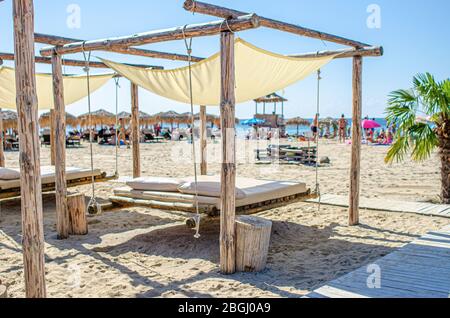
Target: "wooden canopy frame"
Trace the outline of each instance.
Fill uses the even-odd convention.
[[[353,48],[340,51],[340,57],[353,58],[353,135],[351,169],[349,222],[351,226],[358,223],[361,137],[361,120],[362,90],[361,85],[363,56],[379,56],[383,54],[382,47],[373,47],[367,44],[295,25],[200,2],[188,0],[184,4],[185,10],[216,16],[226,20],[142,33],[123,37],[70,43],[59,42],[47,37],[46,41],[54,40],[54,46],[41,49],[41,56],[51,57],[55,100],[56,136],[56,191],[58,234],[63,237],[67,230],[68,217],[67,208],[65,166],[65,107],[63,97],[62,64],[62,55],[89,51],[100,50],[131,54],[138,52],[133,46],[220,34],[221,78],[221,124],[223,131],[222,185],[221,200],[222,204],[220,240],[220,266],[222,273],[230,274],[235,272],[235,181],[236,177],[235,118],[235,87],[234,32],[251,29],[263,26],[299,35],[346,45]],[[34,79],[34,19],[33,0],[14,0],[14,23],[17,90],[20,138],[21,178],[23,222],[24,231],[23,238],[26,291],[28,297],[45,297],[42,211],[39,151],[38,145],[36,85]],[[137,87],[132,85],[132,93],[133,131],[137,130],[139,126]],[[134,140],[133,145],[137,150],[132,151],[136,160],[139,155],[139,140]],[[140,174],[138,161],[134,170],[135,176]],[[330,52],[319,52],[314,55],[335,54]],[[206,113],[203,107],[201,113]],[[307,54],[302,57],[312,56]]]

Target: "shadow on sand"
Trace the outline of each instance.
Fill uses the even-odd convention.
[[[76,249],[76,253],[85,254],[128,276],[134,286],[142,285],[149,287],[147,291],[136,295],[136,297],[158,297],[171,290],[189,297],[212,297],[217,295],[189,290],[182,286],[208,279],[230,279],[263,290],[280,297],[299,297],[301,292],[310,291],[331,280],[350,272],[391,252],[391,248],[385,246],[352,242],[339,236],[335,230],[340,224],[333,223],[323,228],[313,227],[291,222],[273,221],[273,230],[266,271],[259,273],[240,273],[224,277],[219,272],[219,222],[214,220],[203,223],[200,239],[194,239],[193,231],[180,223],[176,224],[173,216],[164,217],[152,215],[150,209],[145,213],[139,213],[130,208],[101,215],[90,219],[90,233],[83,237],[72,237],[68,240],[60,241],[55,238],[55,228],[54,201],[47,201],[44,206],[44,216],[46,243],[62,251]],[[194,258],[210,262],[212,269],[206,272],[198,271],[186,278],[163,284],[141,274],[125,265],[112,260],[132,251],[141,255],[184,260],[191,263]],[[5,234],[20,244],[20,207],[8,206],[7,212],[9,221],[14,220],[13,224],[0,223]],[[101,236],[128,232],[126,239],[116,244],[108,245],[102,244]],[[47,257],[46,261],[61,264],[69,262],[73,254],[51,259]],[[165,215],[159,211],[158,215]],[[143,230],[139,233],[132,233]]]

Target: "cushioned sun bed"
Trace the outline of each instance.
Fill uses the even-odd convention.
[[[106,175],[107,174],[96,168],[92,173],[91,169],[86,169],[75,167],[66,167],[66,178],[68,187],[90,183],[92,180],[92,176],[94,176],[96,181],[103,181],[107,179]],[[3,199],[13,197],[20,195],[20,177],[18,178],[10,178],[10,180],[0,180],[0,199]],[[55,166],[41,166],[41,172],[42,188],[43,192],[53,191],[55,187]],[[11,171],[18,173],[20,169],[7,169]]]
[[[276,205],[280,206],[288,204],[291,201],[300,201],[303,199],[311,197],[310,192],[305,183],[300,183],[285,181],[260,180],[247,178],[236,178],[236,207],[238,213],[250,209],[256,209],[260,211],[272,208]],[[128,186],[119,188],[114,190],[115,196],[110,199],[115,203],[124,204],[148,205],[156,208],[180,210],[189,212],[195,208],[195,184],[191,178],[189,179],[181,180],[177,191],[158,191],[142,190],[136,182],[129,182],[138,190]],[[221,202],[220,195],[220,177],[215,176],[213,177],[199,177],[198,181],[198,203],[202,212],[210,214],[217,214],[220,209]],[[145,188],[151,189],[147,182]]]

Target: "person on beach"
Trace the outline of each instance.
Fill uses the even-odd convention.
[[[129,148],[129,143],[127,143],[126,136],[124,120],[125,119],[121,118],[119,120],[119,125],[117,129],[118,133],[118,137],[119,147],[122,145],[127,145]],[[122,142],[123,140],[123,144]]]
[[[314,139],[315,141],[318,137],[319,120],[319,114],[316,114],[316,115],[311,126],[311,130],[313,134]]]
[[[347,121],[344,114],[342,114],[342,115],[338,122],[339,128],[339,139],[340,143],[345,143],[347,135],[346,133],[347,127]]]

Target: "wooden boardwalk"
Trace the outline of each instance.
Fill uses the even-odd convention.
[[[450,217],[450,205],[415,202],[398,201],[374,198],[366,198],[360,197],[360,207],[364,209],[393,212],[407,213],[411,213],[434,216],[446,217]],[[321,204],[345,207],[349,207],[348,196],[344,196],[328,194],[324,194],[321,198]],[[317,199],[307,201],[309,202],[318,203]]]
[[[440,231],[432,232],[377,261],[333,281],[309,294],[305,298],[450,298],[450,225]],[[378,286],[374,270],[379,270],[379,284]]]

